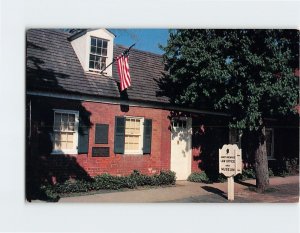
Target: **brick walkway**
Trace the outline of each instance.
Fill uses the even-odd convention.
[[[59,202],[80,202],[84,203],[88,202],[123,203],[153,203],[162,202],[185,203],[217,203],[222,202],[227,203],[227,183],[202,184],[185,181],[178,181],[176,186],[170,187],[146,189],[119,191],[98,193],[98,194],[73,197],[60,198]],[[261,202],[266,202],[270,203],[279,202],[291,203],[299,201],[299,176],[291,176],[283,178],[281,177],[270,178],[270,186],[269,191],[263,194],[259,194],[251,190],[255,187],[255,180],[248,180],[244,182],[235,183],[235,198],[234,202],[240,203]]]

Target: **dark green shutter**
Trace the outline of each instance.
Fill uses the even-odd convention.
[[[83,121],[80,120],[79,122],[78,135],[78,153],[88,153],[89,139],[89,127],[84,124]]]
[[[143,153],[146,154],[150,154],[151,152],[151,148],[152,132],[152,120],[150,119],[145,119],[144,122],[144,129],[143,146]]]
[[[114,147],[114,153],[123,154],[124,154],[125,140],[125,119],[124,117],[120,117],[116,116],[115,119],[115,130]]]
[[[108,144],[108,133],[109,125],[107,124],[96,124],[95,131],[95,144]]]

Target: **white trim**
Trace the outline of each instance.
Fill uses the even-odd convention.
[[[86,60],[85,61],[85,72],[89,71],[89,58],[90,50],[91,42],[90,35],[89,37],[87,33],[85,36],[86,36],[85,39],[86,46],[85,53]]]
[[[101,74],[101,70],[100,69],[96,69],[88,68],[88,71],[85,72],[89,73],[96,74]]]
[[[105,67],[107,66],[108,56],[108,49],[110,40],[106,39],[105,39],[91,35],[89,37],[89,41],[88,58],[88,71],[93,72],[100,72],[104,69],[94,69],[89,67],[90,59],[90,55],[98,56],[102,58],[106,58],[105,61]],[[92,53],[91,51],[92,43],[91,45],[92,38],[98,39],[104,41],[108,42],[107,43],[107,48],[106,46],[107,54],[106,56],[100,55],[96,53]],[[97,50],[97,45],[96,48]],[[95,47],[94,45],[93,47]],[[102,48],[103,50],[103,47]],[[101,65],[101,62],[100,63]]]
[[[105,75],[107,73],[103,72],[103,74],[101,74],[101,70],[94,70],[90,69],[84,72],[86,72],[86,73],[100,76],[101,77],[109,77]]]
[[[71,100],[75,100],[91,102],[95,102],[111,104],[118,105],[120,104],[129,105],[133,107],[138,106],[136,107],[141,107],[168,110],[181,111],[193,113],[212,115],[225,116],[229,117],[231,115],[226,113],[208,111],[204,110],[190,109],[182,107],[176,106],[172,106],[167,103],[163,104],[164,103],[159,103],[155,104],[151,103],[145,103],[141,101],[126,101],[118,99],[115,99],[107,97],[93,97],[85,95],[66,94],[54,93],[45,92],[39,91],[27,91],[26,94],[36,96],[40,96],[65,99]]]
[[[100,28],[102,30],[103,30],[112,37],[114,37],[115,39],[116,35],[115,35],[111,32],[105,28]],[[99,28],[95,28],[93,29],[87,29],[87,33],[88,32],[99,30],[100,29]]]
[[[55,113],[59,113],[74,114],[75,116],[74,132],[73,139],[73,149],[69,149],[55,150],[54,147],[55,140],[53,135],[53,149],[51,153],[52,154],[78,154],[78,135],[79,117],[79,111],[71,110],[57,109],[53,109],[53,117],[54,121],[53,122],[55,122]],[[54,132],[54,123],[53,124],[53,134]]]

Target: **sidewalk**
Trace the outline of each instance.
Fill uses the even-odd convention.
[[[185,203],[220,203],[218,202],[228,203],[227,196],[227,182],[210,184],[194,183],[186,181],[177,181],[175,186],[159,188],[130,190],[110,192],[104,192],[99,194],[61,198],[58,202],[76,202],[85,203],[89,202],[120,203],[158,203],[162,202]],[[266,202],[270,203],[277,202],[283,202],[288,203],[299,202],[299,176],[290,176],[285,178],[279,177],[270,178],[270,187],[268,192],[261,194],[251,191],[251,187],[255,187],[255,180],[248,180],[243,182],[235,183],[235,199],[233,202],[241,203],[260,202]]]

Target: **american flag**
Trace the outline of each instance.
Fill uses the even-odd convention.
[[[117,63],[118,71],[120,78],[120,87],[121,91],[122,91],[131,86],[131,79],[129,71],[128,56],[128,54],[123,55],[123,54],[118,57],[117,58]]]

